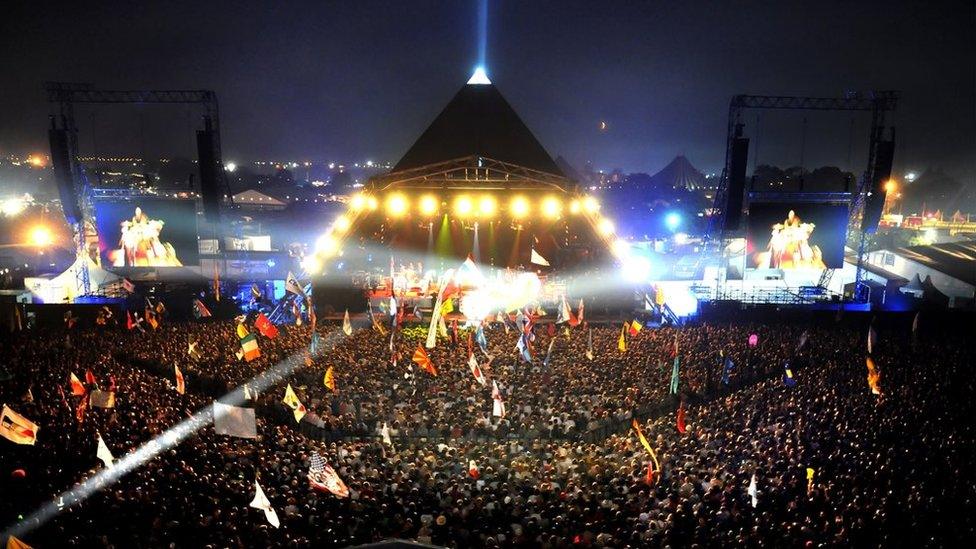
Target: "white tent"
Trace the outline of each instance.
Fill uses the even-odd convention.
[[[65,271],[53,277],[31,277],[25,278],[25,288],[30,291],[34,299],[46,303],[70,303],[77,297],[86,293],[82,287],[80,273],[85,263],[87,263],[89,276],[89,294],[114,294],[119,292],[121,284],[119,277],[103,269],[85,254],[78,257],[74,263]]]

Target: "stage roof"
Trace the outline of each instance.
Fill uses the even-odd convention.
[[[893,251],[908,260],[922,264],[970,285],[976,285],[976,241],[965,241],[930,245],[899,248]]]
[[[467,84],[460,90],[403,156],[390,173],[389,178],[400,172],[468,157],[485,158],[560,177],[564,175],[551,157],[495,86],[491,84]]]

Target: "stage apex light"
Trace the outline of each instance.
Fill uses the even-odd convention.
[[[545,198],[543,201],[542,206],[543,215],[550,219],[556,219],[560,217],[562,208],[562,204],[558,198],[550,196]]]
[[[491,196],[482,196],[479,200],[479,207],[478,205],[479,214],[484,217],[489,217],[495,214],[497,210],[497,202],[495,198]]]
[[[351,221],[348,217],[344,215],[339,215],[335,220],[333,224],[333,228],[336,232],[343,233],[349,229],[351,225]]]
[[[519,218],[526,216],[529,211],[529,204],[526,198],[521,196],[517,196],[512,199],[510,207],[511,213],[514,217]]]
[[[44,226],[35,226],[30,233],[30,244],[37,247],[45,247],[51,245],[54,239],[53,235],[50,229]]]
[[[469,216],[472,212],[473,206],[472,202],[470,198],[466,196],[460,196],[455,200],[454,207],[455,214],[461,217],[465,217]]]
[[[605,237],[611,236],[615,230],[613,223],[609,219],[605,218],[601,218],[597,225],[597,229],[600,234]]]
[[[431,216],[437,213],[438,205],[438,201],[436,197],[432,195],[424,195],[419,202],[419,208],[421,213],[426,216]]]
[[[350,209],[354,211],[359,211],[366,207],[367,200],[365,195],[362,193],[358,193],[353,195],[349,203]]]
[[[579,199],[573,199],[570,203],[569,210],[571,214],[579,214],[582,208],[581,203]]]
[[[594,214],[600,210],[600,205],[598,201],[595,197],[591,196],[586,196],[583,200],[583,208],[587,213]]]
[[[676,212],[669,212],[665,217],[665,224],[668,230],[674,231],[680,226],[682,219],[680,214]]]
[[[467,84],[472,85],[490,85],[491,83],[487,76],[485,69],[481,66],[477,66],[475,70],[467,83]]]
[[[392,217],[401,217],[406,213],[408,205],[405,196],[399,193],[394,193],[387,198],[386,203],[386,210],[388,215]]]

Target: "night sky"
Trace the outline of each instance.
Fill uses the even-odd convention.
[[[976,98],[973,2],[769,2],[730,7],[724,2],[595,2],[491,0],[488,10],[488,74],[553,155],[562,155],[578,166],[590,160],[596,168],[654,172],[680,153],[704,171],[719,171],[723,160],[728,99],[737,93],[835,96],[847,90],[900,89],[904,95],[895,119],[899,142],[896,171],[941,167],[970,183],[976,172]],[[140,2],[104,2],[98,7],[15,1],[5,6],[0,22],[0,153],[46,152],[47,105],[41,88],[45,80],[86,81],[103,88],[207,88],[216,90],[221,103],[225,160],[295,159],[395,161],[470,75],[477,58],[476,2],[376,2],[359,0],[339,3],[313,2],[173,2],[161,7],[142,7]],[[100,107],[79,109],[82,152],[192,157],[196,110],[146,106],[115,109]],[[850,115],[808,116],[804,149],[802,114],[763,114],[759,122],[760,149],[749,158],[762,163],[847,166],[850,148],[855,171],[867,139],[868,117],[856,118],[852,142]],[[757,131],[754,112],[746,118],[749,133]],[[600,121],[608,122],[609,131],[599,132]]]

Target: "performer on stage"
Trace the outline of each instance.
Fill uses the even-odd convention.
[[[819,246],[809,244],[810,237],[815,228],[815,223],[803,223],[793,210],[790,210],[785,220],[772,226],[771,236],[767,247],[767,251],[756,254],[756,268],[791,269],[807,268],[812,269],[826,269]]]

